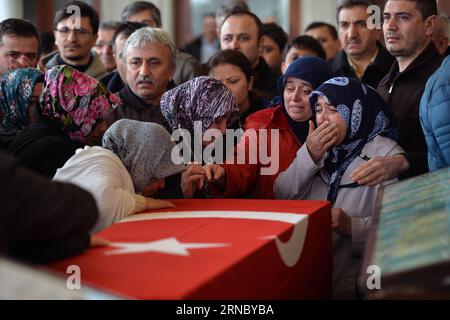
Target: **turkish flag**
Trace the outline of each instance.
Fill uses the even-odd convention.
[[[77,257],[49,265],[51,269],[65,273],[69,266],[76,265],[81,268],[82,283],[122,296],[138,299],[298,299],[328,299],[331,295],[332,252],[331,227],[331,206],[328,202],[308,201],[215,200],[174,200],[175,209],[135,215],[98,234],[112,243],[110,247],[92,249]]]

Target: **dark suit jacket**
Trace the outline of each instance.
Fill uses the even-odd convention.
[[[55,260],[63,259],[79,254],[89,247],[90,243],[89,231],[94,225],[98,217],[97,207],[94,198],[87,192],[75,186],[64,183],[51,182],[48,178],[35,174],[19,165],[10,157],[0,153],[0,200],[2,207],[0,214],[0,251],[16,258],[36,263],[45,263]]]
[[[361,80],[364,83],[376,89],[381,81],[389,71],[395,59],[381,44],[378,44],[379,52],[377,56],[373,62],[367,68]],[[344,77],[357,78],[356,74],[349,64],[347,55],[343,49],[337,55],[333,61],[332,59],[331,65],[333,77]]]

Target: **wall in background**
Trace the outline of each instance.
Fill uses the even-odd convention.
[[[135,2],[132,0],[100,0],[101,16],[101,20],[120,20],[120,16],[123,9],[130,3]],[[151,0],[161,11],[162,17],[162,21],[164,29],[174,36],[174,0]]]
[[[337,26],[336,17],[336,0],[303,0],[301,3],[300,12],[301,22],[300,27],[299,34],[302,34],[306,27],[312,22],[317,21],[321,21],[329,23],[333,25]]]

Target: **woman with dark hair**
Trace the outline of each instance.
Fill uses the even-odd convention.
[[[222,82],[225,86],[229,88],[235,99],[240,111],[239,123],[234,124],[232,127],[242,127],[247,117],[252,114],[260,110],[262,110],[266,100],[259,94],[252,90],[254,79],[254,73],[249,60],[243,53],[235,50],[225,50],[216,53],[210,60],[209,63],[210,76]]]
[[[120,99],[108,91],[105,86],[93,78],[68,66],[63,65],[52,68],[48,71],[45,78],[46,84],[39,104],[35,110],[39,121],[32,124],[12,141],[8,149],[18,159],[19,163],[34,171],[52,178],[57,169],[63,166],[66,161],[73,156],[76,150],[87,145],[93,146],[101,144],[101,138],[107,127],[104,118],[121,103]]]

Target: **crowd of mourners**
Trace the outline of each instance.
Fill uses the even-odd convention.
[[[220,7],[217,12],[204,14],[202,35],[181,49],[177,48],[170,34],[162,28],[161,12],[153,3],[143,1],[133,2],[123,10],[120,22],[100,22],[98,12],[85,2],[72,1],[55,13],[53,34],[41,34],[30,21],[9,18],[0,23],[0,182],[0,253],[37,264],[78,255],[91,246],[108,245],[107,240],[96,237],[96,233],[129,216],[143,211],[174,207],[167,199],[199,198],[322,200],[332,203],[333,253],[333,298],[344,299],[359,298],[357,286],[364,246],[375,208],[377,191],[382,186],[444,168],[450,164],[450,82],[449,17],[438,11],[436,0],[387,0],[382,11],[382,26],[371,26],[368,7],[375,3],[370,0],[339,0],[337,8],[337,27],[323,22],[313,22],[302,35],[289,37],[277,23],[263,23],[243,2]],[[254,146],[265,146],[266,150],[277,150],[278,167],[268,174],[269,164],[261,158]],[[197,155],[214,147],[214,152],[228,155],[228,160],[212,162]],[[172,137],[180,134],[183,147],[182,162],[174,161],[173,151],[180,147]],[[231,130],[242,132],[231,144],[223,143],[222,138]],[[79,5],[81,16],[76,26],[68,6]],[[219,133],[219,137],[207,138],[210,131]]]

